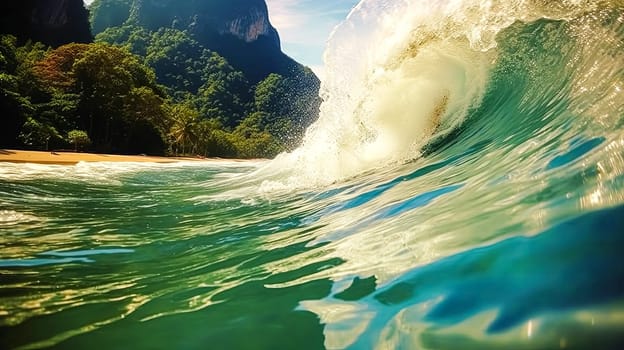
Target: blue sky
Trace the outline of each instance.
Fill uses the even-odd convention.
[[[279,32],[284,52],[299,62],[312,68],[321,78],[323,77],[322,56],[328,37],[334,27],[344,19],[350,11],[359,1],[355,0],[266,0],[269,10],[270,20]]]
[[[322,78],[323,70],[322,56],[328,36],[336,25],[346,18],[352,7],[357,4],[359,0],[265,0],[269,8],[270,19],[274,27],[276,27],[280,35],[283,51],[299,62],[310,67]],[[88,4],[94,0],[84,0]]]

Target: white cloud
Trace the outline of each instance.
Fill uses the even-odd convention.
[[[284,41],[295,42],[301,44],[307,43],[324,44],[331,31],[340,21],[344,19],[350,10],[357,2],[357,0],[267,0],[270,19],[272,23],[278,30]]]
[[[322,75],[322,55],[329,35],[335,26],[344,19],[353,6],[357,4],[358,0],[266,0],[269,11],[270,20],[279,32],[282,43],[283,50],[296,60],[306,65],[313,67],[313,70],[318,71],[317,75]]]
[[[279,30],[287,30],[299,27],[300,25],[306,21],[305,16],[296,10],[298,0],[266,0],[269,11],[270,22]]]

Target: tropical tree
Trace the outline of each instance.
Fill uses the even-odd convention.
[[[188,104],[180,103],[168,107],[167,112],[172,122],[169,132],[169,138],[175,154],[184,154],[194,151],[198,138],[198,125],[200,121],[198,111]]]
[[[36,42],[34,43],[29,41],[23,46],[16,48],[15,55],[17,62],[17,66],[15,70],[15,74],[18,79],[20,92],[22,95],[29,96],[34,104],[47,99],[46,88],[40,84],[34,73],[34,68],[40,60],[44,58],[48,50],[46,46],[41,43]]]
[[[67,137],[68,142],[74,145],[74,149],[76,152],[80,148],[82,148],[92,143],[86,131],[80,130],[72,130],[68,132]]]
[[[39,61],[34,65],[33,70],[35,78],[41,81],[47,88],[63,91],[75,91],[76,85],[76,78],[73,69],[74,63],[82,58],[86,52],[90,49],[90,44],[71,43],[60,47],[47,53],[44,58]]]
[[[0,111],[0,121],[3,125],[0,129],[0,146],[13,146],[20,143],[20,132],[23,125],[34,113],[35,109],[29,96],[24,95],[22,91],[23,82],[19,73],[20,65],[18,50],[16,46],[16,37],[9,35],[0,35]]]
[[[199,89],[195,102],[201,114],[204,118],[217,119],[223,124],[225,128],[232,128],[239,124],[248,112],[249,90],[249,84],[242,72],[236,70],[221,56],[216,53],[212,53],[205,68],[204,73],[205,83]]]
[[[237,147],[238,151],[240,157],[247,158],[261,157],[266,158],[272,157],[279,153],[281,148],[277,140],[261,126],[263,115],[261,112],[257,112],[250,115],[241,122],[235,129],[233,133],[234,138],[234,142]]]
[[[41,122],[29,117],[22,127],[22,130],[19,136],[20,140],[26,145],[31,146],[40,146],[47,150],[49,149],[49,142],[52,140],[61,140],[62,137],[54,126]]]
[[[195,93],[203,83],[203,70],[210,56],[210,51],[200,45],[185,32],[171,28],[162,28],[152,34],[150,39],[145,58],[145,62],[154,69],[158,78],[158,82],[165,85],[173,91],[187,91]]]
[[[305,128],[317,116],[319,99],[315,91],[318,81],[310,69],[298,67],[280,71],[286,75],[270,74],[253,87],[245,75],[217,53],[202,45],[195,19],[179,18],[164,26],[159,18],[142,18],[137,11],[140,7],[134,0],[96,0],[91,4],[94,33],[98,34],[95,44],[68,44],[52,50],[39,43],[28,43],[18,47],[15,37],[0,34],[0,103],[1,115],[0,144],[5,146],[22,145],[45,148],[66,142],[60,135],[67,135],[69,131],[81,130],[89,137],[92,148],[99,151],[122,153],[161,153],[167,149],[173,153],[196,153],[213,156],[236,157],[270,157],[297,144]],[[247,72],[256,83],[261,76]],[[233,58],[239,66],[242,61]]]
[[[99,150],[121,152],[138,151],[142,148],[152,148],[147,145],[137,145],[132,138],[137,127],[147,126],[156,130],[155,120],[160,124],[162,113],[154,113],[163,103],[165,94],[160,87],[156,84],[154,72],[126,49],[105,44],[92,44],[73,65],[70,71],[75,80],[74,87],[81,96],[79,111],[80,116],[79,125],[86,129],[93,140],[94,146]]]

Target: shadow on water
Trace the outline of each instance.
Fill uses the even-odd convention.
[[[570,145],[574,147],[564,154],[557,156],[551,160],[546,169],[548,170],[560,167],[572,162],[580,158],[601,144],[606,140],[604,137],[596,137],[576,145]]]
[[[536,236],[528,237],[520,236],[507,239],[492,245],[469,250],[412,270],[393,281],[373,291],[374,280],[357,280],[349,289],[332,297],[341,300],[355,300],[352,296],[361,297],[359,301],[379,310],[353,348],[365,348],[376,342],[385,326],[403,310],[409,307],[442,298],[438,303],[422,315],[423,321],[441,328],[458,324],[480,313],[491,310],[499,310],[497,317],[485,328],[488,335],[504,332],[530,319],[547,313],[573,311],[582,308],[602,305],[620,300],[624,295],[624,266],[621,262],[621,249],[624,245],[624,205],[591,213],[557,225]],[[360,294],[356,285],[363,286]]]

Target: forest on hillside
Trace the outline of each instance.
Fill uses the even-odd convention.
[[[108,153],[190,155],[249,158],[256,157],[272,157],[299,144],[306,127],[319,115],[318,80],[308,68],[295,64],[277,73],[267,72],[259,77],[236,68],[216,50],[207,48],[189,27],[175,26],[151,28],[135,18],[122,19],[129,13],[116,13],[115,7],[108,6],[105,13],[91,13],[91,18],[107,18],[112,24],[105,26],[96,21],[94,43],[70,43],[56,47],[6,34],[0,35],[0,107],[3,111],[4,127],[0,132],[2,146],[41,149],[73,148]],[[129,5],[129,0],[96,1],[93,5]],[[225,37],[221,39],[237,42],[237,38]],[[253,57],[254,52],[242,53]],[[116,24],[114,16],[121,16]]]

